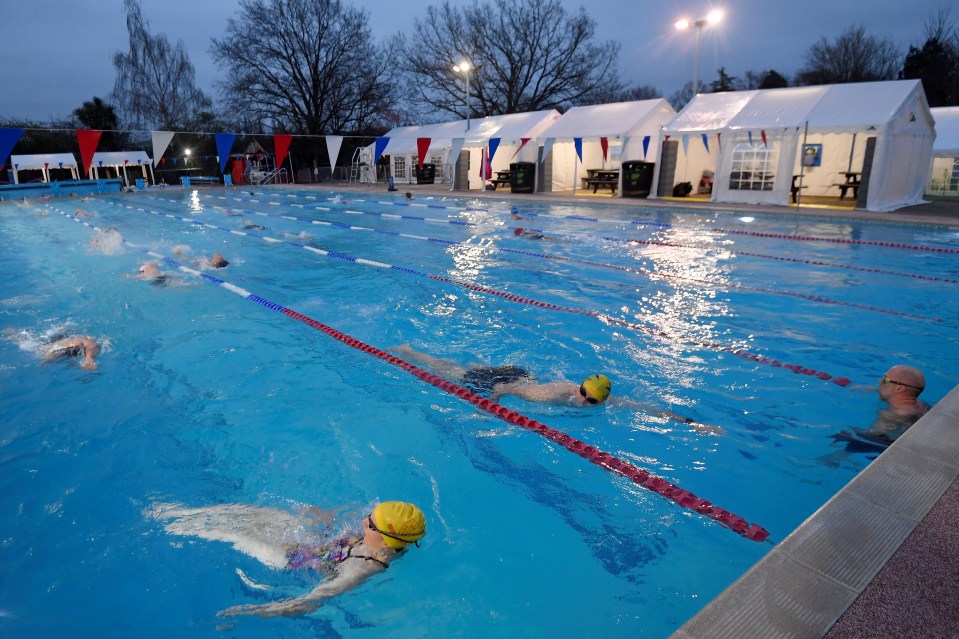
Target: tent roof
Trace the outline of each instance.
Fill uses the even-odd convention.
[[[663,130],[668,134],[738,130],[773,129],[804,126],[808,122],[809,126],[818,130],[853,129],[863,130],[891,122],[922,86],[918,80],[825,85],[697,95]]]
[[[661,115],[668,119],[674,115],[675,111],[665,99],[658,99],[574,107],[570,109],[554,124],[542,133],[539,137],[558,139],[581,137],[589,138],[626,136],[634,132],[656,116]]]
[[[465,138],[464,147],[485,145],[490,138],[500,138],[504,141],[517,141],[521,138],[537,138],[541,130],[561,117],[556,110],[541,111],[485,117],[471,120],[468,134],[465,119],[443,123],[395,128],[385,135],[391,139],[385,152],[394,154],[415,153],[417,149],[417,138],[431,138],[431,148],[442,148],[451,146],[453,138]]]
[[[152,162],[145,152],[141,151],[123,151],[119,152],[96,152],[93,157],[92,162],[92,166],[124,166],[124,164],[136,166],[138,162],[142,164],[149,164]]]
[[[45,164],[52,168],[59,168],[59,164],[63,163],[64,167],[77,167],[77,161],[72,153],[56,153],[54,154],[16,155],[11,155],[10,161],[14,166],[16,170],[28,170],[43,169]]]
[[[935,121],[936,138],[934,144],[933,150],[935,154],[959,154],[959,107],[941,107],[930,109]]]

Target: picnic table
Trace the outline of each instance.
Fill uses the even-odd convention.
[[[595,169],[587,169],[587,177],[583,178],[584,189],[592,186],[595,194],[600,186],[608,186],[613,194],[615,194],[619,184],[620,170]]]
[[[496,171],[497,176],[496,179],[490,180],[490,183],[495,191],[498,187],[511,184],[511,173],[510,169],[505,171]]]
[[[858,198],[858,191],[861,181],[861,172],[846,171],[842,171],[838,174],[844,176],[844,181],[835,183],[832,185],[840,189],[840,198],[841,200],[845,198],[848,190],[852,189],[854,198]]]

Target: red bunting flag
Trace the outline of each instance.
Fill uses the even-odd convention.
[[[160,160],[160,162],[161,166],[165,165],[166,159],[167,158],[163,157]]]
[[[45,169],[49,169],[49,163],[46,163],[45,161],[44,165]]]
[[[520,138],[521,142],[520,146],[517,149],[511,157],[511,160],[516,157],[516,156],[523,148],[532,138]]]
[[[601,147],[603,155],[603,161],[606,162],[608,157],[608,149],[609,145],[608,142],[608,138],[604,137],[600,138]]]
[[[276,167],[280,168],[284,161],[292,141],[292,135],[288,134],[275,134],[274,138],[276,161]]]
[[[90,130],[76,129],[76,134],[78,139],[83,167],[84,175],[89,172],[91,163],[97,147],[100,138],[102,134],[102,130]]]
[[[768,147],[767,140],[767,138],[765,130],[761,130],[761,136],[764,146]]]
[[[423,137],[425,138],[417,138],[418,165],[418,169],[422,169],[426,155],[427,155],[431,141],[431,138]]]

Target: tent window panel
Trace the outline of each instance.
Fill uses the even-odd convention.
[[[768,191],[773,189],[775,178],[774,170],[777,164],[776,152],[761,143],[738,143],[733,150],[729,182],[729,190],[759,190]]]
[[[406,164],[405,157],[401,156],[395,156],[394,159],[394,175],[398,177],[403,177],[406,173]]]
[[[949,187],[949,191],[955,191],[959,190],[959,158],[955,158],[954,161]]]
[[[440,178],[444,177],[443,155],[435,155],[430,157],[429,162],[435,165],[435,177]]]

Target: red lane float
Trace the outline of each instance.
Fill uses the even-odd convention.
[[[365,343],[309,317],[284,307],[281,312],[345,344],[374,356],[507,422],[538,434],[602,468],[627,478],[638,485],[676,503],[680,506],[712,519],[748,539],[759,542],[766,540],[769,536],[769,532],[757,524],[751,524],[741,517],[717,506],[645,470],[576,439],[564,433],[507,408],[404,360]]]
[[[865,245],[921,251],[936,252],[953,254],[959,253],[959,249],[933,247],[900,243],[849,239],[845,238],[830,238],[811,236],[803,236],[720,228],[712,228],[713,232],[790,240],[795,241],[810,241],[827,242],[854,245]]]

